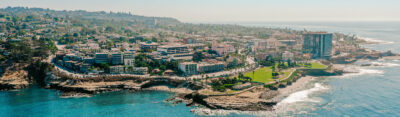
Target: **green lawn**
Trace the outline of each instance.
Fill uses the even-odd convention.
[[[300,64],[300,65],[305,67],[307,69],[326,69],[327,67],[327,66],[317,62],[310,62],[311,66],[303,65],[305,64]]]
[[[284,72],[283,71],[284,75],[283,76],[278,79],[283,79],[288,77],[290,74],[290,73],[294,71],[296,69],[290,69],[288,70]]]
[[[254,74],[253,76],[253,72],[249,72],[244,74],[244,76],[246,76],[252,78],[252,81],[264,83],[267,83],[275,80],[272,77],[272,69],[268,67],[263,67],[263,68],[255,70],[254,73]]]
[[[311,69],[326,69],[327,66],[324,65],[316,62],[312,62],[311,65]]]

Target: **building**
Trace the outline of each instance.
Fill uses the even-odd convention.
[[[189,53],[189,50],[187,45],[164,45],[166,46],[161,46],[156,50],[162,55],[178,54]]]
[[[264,52],[256,53],[258,54],[254,57],[258,60],[265,60],[267,56],[269,56],[275,58],[279,56],[277,55],[281,55],[277,52],[275,51],[266,51],[268,52]]]
[[[331,57],[332,53],[332,40],[333,36],[332,33],[322,32],[309,32],[304,34],[303,53],[308,53],[312,54],[312,58],[317,59],[328,59]]]
[[[191,53],[192,56],[188,56],[184,55],[186,56],[176,55],[169,57],[168,61],[179,61],[177,62],[189,61],[193,60],[193,53],[192,55]]]
[[[120,65],[118,66],[110,66],[110,73],[113,74],[120,74],[125,73],[125,69],[124,66]]]
[[[125,73],[131,74],[144,75],[148,73],[148,68],[146,67],[133,67],[131,66],[126,68],[126,72]]]
[[[213,39],[212,46],[212,50],[216,51],[219,56],[224,56],[229,53],[234,52],[235,52],[235,50],[234,46],[228,44],[222,43],[218,43],[214,40]]]
[[[197,43],[195,44],[186,44],[189,48],[195,50],[195,51],[204,50],[205,49],[207,45],[201,43]]]
[[[84,59],[82,57],[78,56],[75,54],[67,54],[63,56],[63,61],[67,61],[71,60],[76,61],[80,61]]]
[[[178,69],[184,73],[186,75],[193,75],[197,74],[197,63],[191,62],[182,62],[184,63],[179,63],[178,68]]]
[[[124,53],[123,57],[123,61],[125,66],[134,66],[135,62],[135,57],[133,53]]]
[[[279,40],[280,43],[285,45],[286,46],[295,46],[297,42],[295,41],[297,40]]]
[[[126,43],[118,43],[114,45],[115,48],[119,48],[120,50],[120,48],[127,49],[125,48],[130,48],[130,45],[129,44],[125,42]]]
[[[102,63],[108,63],[109,62],[108,55],[109,57],[108,53],[96,53],[95,58],[95,63],[99,64]]]
[[[80,65],[80,68],[79,69],[81,73],[88,73],[90,68],[91,68],[91,64],[83,63],[85,64]]]
[[[64,67],[65,67],[69,69],[75,70],[79,70],[80,64],[78,61],[73,61],[69,60],[71,61],[64,61]]]
[[[111,64],[114,65],[120,65],[124,64],[123,55],[122,53],[113,53],[111,56]]]
[[[92,57],[85,57],[83,60],[84,63],[93,64],[95,63],[95,59]]]
[[[281,46],[281,44],[278,40],[274,38],[269,38],[271,39],[267,39],[266,43],[267,41],[267,49],[278,49],[279,46]]]
[[[278,40],[274,38],[269,38],[271,39],[263,40],[256,40],[256,42],[254,42],[254,46],[255,50],[277,50],[279,46],[283,45]]]
[[[267,48],[268,42],[264,40],[263,41],[259,41],[254,43],[254,48],[257,50],[266,50]]]
[[[164,71],[163,75],[166,76],[171,76],[175,75],[175,74],[173,70],[168,70]]]
[[[225,64],[223,62],[211,63],[203,62],[205,63],[200,63],[196,66],[198,66],[198,72],[201,73],[207,73],[216,72],[223,71],[225,67]]]
[[[79,49],[86,50],[100,50],[101,49],[99,45],[100,44],[94,43],[89,43],[85,44],[79,44],[78,47]]]
[[[285,61],[293,60],[294,54],[292,52],[286,51],[283,53],[282,54],[282,59]]]
[[[158,43],[150,42],[152,41],[148,41],[146,42],[140,43],[140,49],[143,51],[147,52],[156,51],[159,45]]]

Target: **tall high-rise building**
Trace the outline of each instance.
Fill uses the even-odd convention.
[[[305,53],[311,53],[313,58],[316,59],[328,59],[331,57],[332,53],[332,37],[333,37],[332,33],[322,32],[308,32],[303,35],[304,36],[303,51]]]

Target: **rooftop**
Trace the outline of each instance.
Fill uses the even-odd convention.
[[[324,31],[319,31],[321,32],[307,32],[303,34],[332,34]]]

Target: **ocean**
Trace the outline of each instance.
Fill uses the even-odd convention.
[[[277,111],[271,112],[260,113],[254,115],[235,113],[224,115],[227,116],[321,116],[325,117],[348,116],[400,116],[400,61],[396,60],[363,60],[351,65],[347,65],[346,69],[359,72],[338,76],[320,78],[309,83],[304,89],[300,89],[286,98],[275,107]],[[135,92],[131,92],[125,91],[100,94],[92,97],[74,98],[59,98],[60,92],[55,90],[50,90],[33,87],[28,89],[0,92],[0,117],[26,116],[31,117],[42,117],[65,116],[69,117],[86,116],[135,116],[140,117],[144,116],[167,117],[184,117],[201,116],[190,112],[194,107],[187,107],[183,104],[174,105],[163,100],[173,97],[173,93],[157,91]],[[321,31],[338,32],[346,34],[354,34],[369,40],[380,42],[380,44],[366,45],[362,46],[373,50],[386,51],[390,50],[396,53],[400,53],[400,22],[316,22],[318,23],[304,22],[292,23],[290,22],[256,23],[240,23],[241,25],[254,26],[263,26],[275,28],[289,28],[299,30]],[[370,63],[377,66],[360,66],[365,63]]]
[[[377,116],[381,117],[388,116],[400,116],[400,60],[361,60],[352,65],[345,65],[346,70],[357,71],[357,73],[346,74],[342,76],[327,77],[321,78],[309,83],[307,88],[298,92],[292,94],[278,104],[277,111],[273,116],[321,116],[326,117],[349,116]],[[299,30],[320,31],[337,32],[347,34],[352,34],[370,41],[380,42],[380,44],[363,45],[363,47],[374,50],[383,51],[391,51],[395,53],[400,53],[400,22],[342,22],[290,23],[285,22],[281,23],[276,22],[274,23],[243,23],[243,25],[254,26],[262,26],[278,28],[289,28]],[[373,64],[373,66],[364,66],[360,65],[366,63]],[[265,116],[269,116],[267,113]]]

